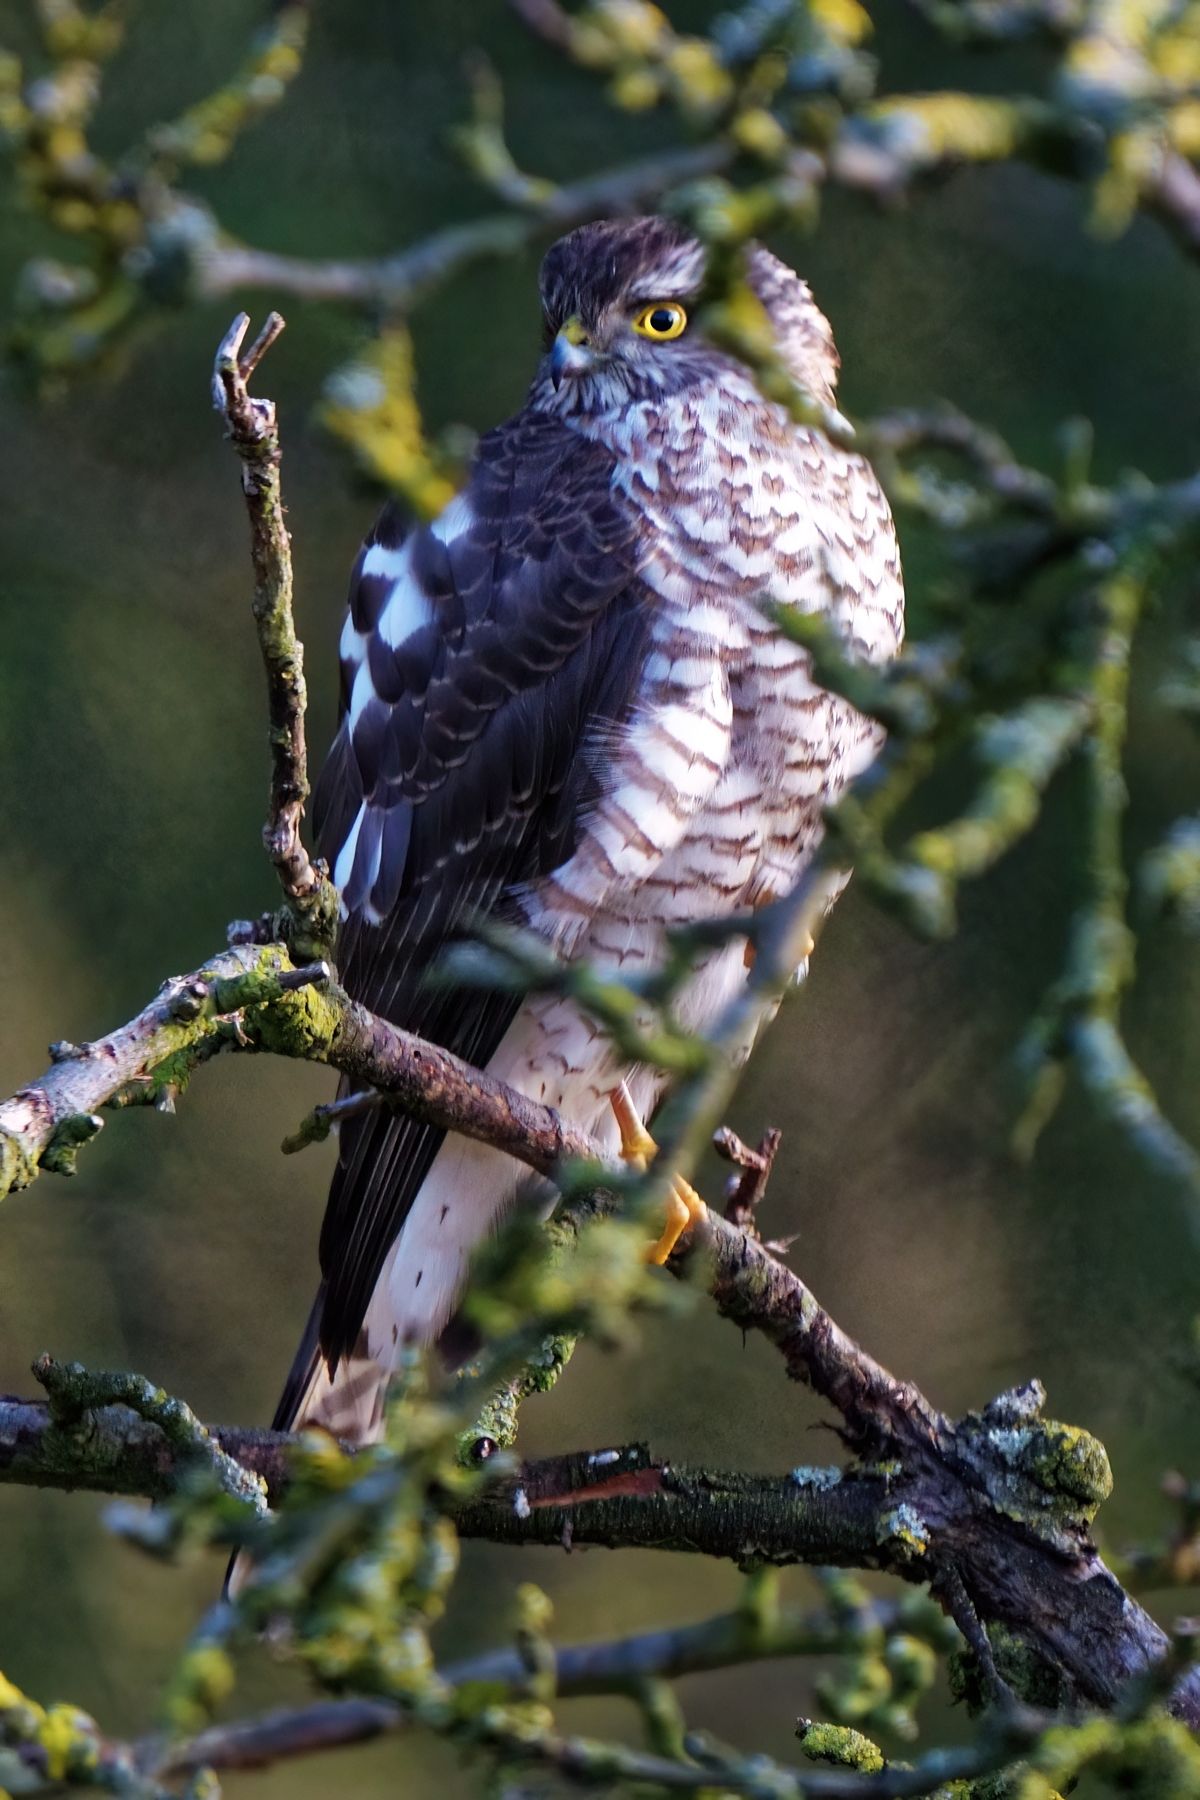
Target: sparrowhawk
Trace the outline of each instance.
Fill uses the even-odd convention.
[[[587,224],[550,248],[540,273],[546,349],[522,410],[480,440],[463,490],[431,524],[407,526],[388,504],[357,559],[341,643],[341,721],[314,801],[318,838],[342,897],[338,966],[349,994],[382,1016],[457,1052],[616,1147],[615,1088],[647,1118],[664,1088],[659,1070],[628,1066],[599,1025],[568,998],[459,990],[423,980],[444,946],[482,913],[536,930],[558,953],[627,977],[655,966],[669,925],[753,908],[793,887],[821,836],[823,811],[878,752],[880,727],[813,682],[810,654],[778,628],[781,606],[824,616],[853,657],[890,658],[902,639],[903,589],[892,515],[870,465],[760,395],[751,372],[692,321],[705,255],[684,229],[659,217]],[[529,1173],[503,1154],[383,1108],[345,1119],[321,1240],[321,1286],[275,1424],[320,1423],[353,1442],[379,1435],[387,1380],[406,1343],[435,1339],[455,1309],[471,1254],[520,1193]],[[806,393],[832,408],[839,361],[829,326],[803,281],[765,248],[751,250],[746,269],[786,366]],[[746,940],[741,936],[704,955],[676,1006],[681,1025],[703,1033],[746,975]]]

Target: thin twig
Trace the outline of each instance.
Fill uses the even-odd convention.
[[[348,1119],[358,1117],[387,1104],[386,1096],[377,1089],[367,1088],[349,1093],[331,1102],[317,1105],[305,1117],[295,1131],[282,1141],[281,1148],[284,1155],[294,1154],[313,1144],[326,1141],[332,1131]]]
[[[635,1783],[670,1792],[720,1791],[786,1800],[914,1800],[952,1782],[983,1776],[1016,1760],[1042,1722],[1035,1714],[1003,1722],[979,1744],[965,1749],[931,1752],[912,1767],[898,1765],[873,1776],[830,1770],[792,1769],[763,1757],[715,1756],[707,1745],[687,1740],[687,1748],[703,1760],[681,1761],[580,1738],[570,1738],[527,1724],[509,1727],[502,1709],[494,1707],[450,1734],[483,1747],[502,1748],[517,1762],[549,1765],[568,1780],[587,1786]],[[201,1769],[257,1769],[293,1757],[361,1742],[406,1729],[419,1717],[419,1707],[384,1701],[352,1699],[272,1712],[261,1718],[216,1727],[164,1753],[161,1744],[150,1742],[138,1747],[138,1757],[158,1777]],[[469,1665],[463,1665],[458,1677],[469,1681]]]
[[[766,1620],[757,1620],[736,1609],[692,1624],[620,1638],[553,1648],[554,1690],[560,1698],[626,1693],[647,1679],[667,1679],[761,1661],[836,1655],[845,1648],[845,1625],[827,1613],[788,1608]],[[385,1700],[350,1698],[273,1711],[260,1718],[217,1727],[165,1750],[160,1741],[148,1740],[137,1746],[137,1764],[167,1777],[209,1765],[217,1770],[262,1768],[287,1757],[359,1743],[408,1728],[411,1720],[402,1707]],[[518,1689],[527,1679],[527,1668],[516,1648],[506,1647],[478,1654],[443,1668],[440,1679],[454,1688],[482,1683]],[[910,1626],[905,1604],[872,1599],[866,1625],[883,1637]]]
[[[782,1132],[775,1127],[766,1131],[757,1149],[751,1149],[730,1127],[722,1126],[713,1136],[713,1147],[717,1154],[734,1165],[736,1172],[727,1182],[724,1216],[728,1223],[757,1235],[756,1211],[764,1198],[771,1173],[782,1139]]]

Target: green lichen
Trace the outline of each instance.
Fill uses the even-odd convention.
[[[316,985],[290,991],[282,990],[269,973],[264,972],[255,984],[255,998],[242,1001],[245,1011],[243,1023],[247,1036],[262,1049],[278,1055],[306,1060],[323,1060],[335,1038],[342,1015],[337,1002]]]
[[[997,1477],[988,1480],[993,1499],[1012,1516],[1037,1525],[1037,1515],[1047,1513],[1066,1525],[1088,1526],[1112,1490],[1112,1472],[1104,1446],[1083,1429],[1057,1423],[1040,1421],[1026,1426],[995,1426],[986,1432],[986,1442]]]
[[[1092,1518],[1098,1508],[1111,1494],[1113,1483],[1111,1467],[1104,1446],[1083,1429],[1060,1423],[1047,1422],[1030,1434],[1023,1456],[1023,1466],[1048,1493],[1059,1493],[1077,1502],[1087,1518]]]
[[[164,1710],[167,1721],[179,1732],[199,1731],[210,1719],[217,1707],[232,1691],[235,1684],[234,1665],[224,1649],[214,1644],[200,1642],[188,1650],[178,1665],[173,1679],[164,1697]]]
[[[809,1760],[855,1769],[867,1774],[880,1772],[885,1766],[884,1754],[868,1737],[852,1727],[809,1720],[800,1720],[796,1734],[804,1754]]]
[[[959,1425],[957,1435],[997,1509],[1031,1528],[1051,1543],[1062,1544],[1086,1530],[1113,1488],[1111,1468],[1103,1445],[1083,1429],[1039,1417],[1045,1394],[1039,1383],[1034,1382],[994,1400],[982,1413],[969,1415]]]
[[[574,1351],[576,1339],[573,1335],[557,1333],[549,1335],[516,1375],[502,1384],[488,1397],[471,1426],[459,1433],[456,1440],[458,1460],[466,1467],[474,1467],[497,1449],[508,1449],[516,1442],[519,1407],[531,1394],[549,1392],[555,1385]]]
[[[455,488],[444,458],[428,449],[415,392],[415,376],[411,337],[405,325],[392,321],[353,360],[327,379],[319,414],[321,425],[349,447],[360,470],[406,501],[421,518],[433,518],[454,496]],[[493,156],[505,146],[495,133],[462,132],[458,146]]]
[[[1051,1726],[1028,1758],[1030,1767],[1056,1787],[1064,1790],[1086,1771],[1096,1774],[1110,1787],[1135,1800],[1195,1800],[1200,1793],[1200,1747],[1183,1724],[1159,1712],[1127,1724],[1112,1718],[1095,1718],[1079,1726]]]
[[[1023,1763],[1011,1769],[1000,1771],[974,1781],[954,1782],[946,1791],[946,1800],[1062,1800],[1062,1796],[1039,1776],[1030,1772]]]
[[[51,1782],[91,1787],[100,1761],[100,1736],[95,1722],[85,1713],[72,1705],[58,1704],[45,1707],[28,1698],[0,1672],[0,1733],[7,1744],[35,1749]],[[11,1778],[13,1793],[29,1791],[27,1783]],[[25,1763],[24,1774],[28,1776],[29,1766]]]
[[[97,1135],[105,1122],[97,1115],[89,1113],[72,1113],[61,1119],[41,1158],[41,1166],[51,1172],[70,1177],[76,1174],[78,1150]]]
[[[1070,1704],[1074,1696],[1069,1680],[1039,1654],[1025,1638],[1003,1625],[994,1622],[986,1628],[997,1673],[1011,1691],[1029,1704],[1051,1712]],[[991,1692],[974,1654],[960,1646],[953,1651],[946,1662],[951,1697],[965,1705],[972,1717],[984,1713],[991,1701]]]
[[[35,1180],[38,1172],[37,1162],[19,1138],[6,1131],[0,1131],[0,1197],[26,1188]]]

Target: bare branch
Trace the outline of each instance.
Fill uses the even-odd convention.
[[[405,313],[456,274],[478,262],[504,259],[546,236],[600,216],[629,211],[662,195],[667,189],[726,168],[736,155],[732,145],[714,143],[671,151],[550,190],[534,209],[499,213],[440,230],[407,249],[380,259],[308,259],[277,254],[222,240],[206,248],[198,269],[198,290],[207,298],[259,289],[351,305],[377,305]]]
[[[304,718],[306,702],[302,647],[295,630],[292,609],[292,563],[280,482],[281,449],[274,401],[251,397],[247,385],[261,360],[285,327],[281,315],[272,311],[250,350],[242,353],[250,318],[240,313],[219,346],[214,366],[213,397],[243,466],[243,487],[250,524],[255,585],[253,612],[267,680],[272,771],[264,844],[275,868],[298,933],[289,932],[301,954],[325,952],[331,943],[336,917],[336,897],[323,868],[310,859],[299,829],[309,792]]]
[[[723,1126],[713,1135],[713,1147],[717,1154],[732,1164],[737,1172],[727,1180],[724,1216],[729,1223],[752,1233],[756,1232],[755,1214],[764,1197],[774,1163],[782,1141],[782,1132],[775,1127],[766,1131],[757,1150],[746,1145],[731,1128]],[[783,1247],[772,1246],[781,1252]]]

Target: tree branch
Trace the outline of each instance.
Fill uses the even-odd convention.
[[[801,1469],[784,1478],[754,1478],[654,1464],[642,1449],[626,1453],[606,1482],[586,1455],[529,1465],[458,1516],[459,1532],[501,1542],[655,1548],[708,1554],[738,1561],[811,1562],[884,1569],[909,1581],[927,1581],[945,1605],[948,1570],[980,1620],[1008,1625],[1092,1703],[1110,1707],[1131,1678],[1158,1663],[1167,1652],[1167,1636],[1122,1588],[1101,1560],[1086,1525],[1109,1481],[1101,1447],[1071,1428],[1040,1421],[1037,1392],[1003,1397],[983,1412],[940,1427],[924,1445],[898,1434],[886,1465],[866,1463],[845,1471]],[[1192,1700],[1181,1696],[1178,1710],[1191,1719]]]
[[[585,178],[574,184],[550,188],[533,208],[493,214],[435,232],[408,249],[380,259],[307,259],[268,252],[220,239],[204,249],[197,272],[198,291],[207,298],[256,289],[330,302],[383,307],[405,313],[452,277],[479,262],[505,259],[550,233],[559,233],[596,217],[631,211],[672,187],[725,169],[735,158],[734,146],[715,142],[676,150]]]
[[[649,1548],[706,1555],[745,1565],[761,1563],[868,1568],[905,1566],[926,1548],[893,1531],[894,1504],[887,1475],[844,1473],[835,1468],[801,1468],[783,1476],[754,1476],[657,1463],[641,1446],[552,1458],[525,1465],[511,1480],[495,1486],[455,1515],[459,1534],[498,1543]]]
[[[874,1487],[846,1486],[851,1499],[810,1505],[803,1516],[828,1523],[828,1506],[852,1507],[842,1547],[855,1558],[935,1583],[950,1570],[980,1618],[1012,1625],[1070,1674],[1083,1696],[1109,1704],[1126,1679],[1163,1657],[1166,1637],[1102,1565],[1087,1528],[1110,1483],[1103,1449],[1083,1433],[1040,1420],[1041,1392],[1034,1386],[952,1426],[912,1385],[898,1381],[839,1329],[803,1282],[756,1241],[712,1213],[692,1236],[695,1255],[707,1259],[706,1284],[720,1310],[742,1328],[760,1331],[780,1351],[790,1376],[809,1383],[840,1411],[847,1441],[864,1460],[862,1481],[881,1463],[898,1459],[899,1472],[887,1478],[891,1521],[879,1542],[881,1496]],[[381,1089],[423,1119],[493,1144],[553,1178],[569,1156],[587,1156],[604,1169],[598,1147],[552,1112],[437,1048],[376,1018],[332,986],[284,987],[292,976],[278,950],[240,948],[168,989],[132,1025],[55,1068],[0,1112],[23,1111],[28,1128],[25,1145],[53,1144],[64,1122],[122,1095],[131,1081],[161,1082],[164,1064],[176,1073],[214,1048],[242,1043],[327,1062]],[[560,1541],[568,1524],[576,1541],[661,1543],[672,1530],[686,1546],[739,1557],[754,1542],[784,1560],[818,1552],[816,1538],[805,1538],[795,1502],[770,1525],[758,1494],[731,1509],[728,1489],[669,1488],[665,1479],[649,1494],[624,1496],[614,1512],[611,1497],[540,1503],[526,1521],[491,1501],[477,1519],[510,1541]],[[749,986],[724,1023],[731,1035],[754,1022],[782,968],[793,966],[802,909],[772,911]],[[733,1077],[716,1059],[687,1100],[682,1128],[666,1141],[685,1154],[712,1107],[723,1104]],[[36,1479],[28,1421],[12,1420],[24,1479]],[[139,1425],[138,1481],[164,1478]],[[62,1485],[86,1478],[58,1459],[59,1442],[44,1476]],[[107,1481],[121,1465],[108,1454],[98,1459]],[[224,1433],[217,1434],[223,1449],[239,1454]]]
[[[92,1404],[65,1416],[48,1402],[0,1397],[0,1484],[82,1490],[162,1501],[175,1492],[181,1475],[192,1465],[185,1448],[171,1442],[158,1421],[123,1404]],[[206,1427],[208,1441],[221,1453],[264,1482],[269,1500],[278,1501],[289,1483],[288,1454],[296,1440],[280,1433],[260,1429]]]
[[[0,1196],[29,1185],[41,1167],[65,1175],[74,1174],[78,1149],[104,1126],[99,1110],[145,1102],[168,1112],[196,1066],[221,1050],[250,1047],[252,1041],[244,1026],[245,1008],[274,999],[278,1004],[280,1030],[291,1023],[292,1054],[304,1054],[303,1020],[311,1016],[312,990],[329,979],[329,968],[321,963],[296,970],[279,946],[233,946],[191,973],[168,979],[155,997],[133,1019],[97,1041],[75,1045],[64,1040],[51,1045],[52,1068],[0,1104]]]
[[[717,1755],[700,1739],[687,1740],[684,1747],[696,1760],[678,1761],[580,1737],[569,1738],[509,1717],[500,1707],[486,1709],[479,1724],[451,1733],[481,1748],[506,1750],[509,1762],[549,1766],[572,1783],[587,1787],[625,1783],[647,1785],[654,1791],[745,1794],[759,1800],[768,1793],[775,1800],[906,1800],[928,1794],[949,1782],[987,1774],[1013,1761],[1029,1740],[1029,1729],[1019,1725],[968,1749],[932,1752],[913,1767],[899,1764],[874,1775],[788,1768],[759,1755],[744,1757]],[[337,1748],[404,1730],[419,1718],[419,1708],[385,1701],[347,1700],[273,1712],[264,1717],[214,1728],[164,1754],[158,1746],[144,1747],[150,1766],[161,1776],[202,1769],[257,1769],[300,1755]]]
[[[553,1689],[559,1698],[638,1693],[641,1684],[761,1661],[844,1654],[848,1645],[845,1621],[823,1611],[745,1607],[689,1625],[609,1640],[558,1647],[551,1645]],[[390,1700],[356,1697],[276,1710],[261,1718],[218,1726],[178,1745],[150,1739],[137,1747],[137,1765],[165,1778],[207,1766],[217,1769],[260,1769],[285,1758],[343,1747],[407,1729],[413,1721],[406,1708]],[[530,1676],[527,1663],[515,1647],[502,1647],[457,1662],[440,1671],[441,1682],[456,1689],[476,1685],[523,1690]],[[912,1601],[902,1605],[883,1599],[866,1601],[854,1628],[861,1642],[872,1636],[882,1643],[895,1631],[927,1630],[932,1621],[912,1618]]]
[[[299,831],[309,788],[305,731],[306,690],[303,669],[303,647],[295,631],[292,607],[293,578],[289,535],[285,524],[280,475],[281,447],[274,401],[250,397],[247,384],[263,357],[284,329],[283,317],[272,311],[253,346],[242,354],[250,319],[243,313],[236,318],[218,348],[213,373],[213,402],[225,421],[229,437],[242,462],[242,483],[250,525],[255,588],[252,606],[267,681],[272,772],[264,844],[277,873],[294,928],[284,934],[300,958],[329,954],[336,928],[337,896],[322,865],[311,860]]]
[[[888,1463],[865,1463],[846,1470],[804,1468],[771,1478],[658,1464],[643,1447],[554,1458],[531,1464],[455,1514],[459,1533],[502,1543],[655,1548],[734,1560],[879,1568],[941,1594],[949,1570],[979,1619],[1003,1623],[1019,1633],[1038,1657],[1063,1671],[1083,1699],[1110,1707],[1132,1677],[1146,1672],[1166,1654],[1167,1637],[1104,1567],[1086,1526],[1107,1485],[1103,1451],[1082,1433],[1040,1420],[1037,1391],[1004,1397],[982,1413],[939,1428],[923,1445],[911,1437],[892,1438]],[[0,1401],[0,1482],[116,1491],[159,1499],[171,1492],[178,1470],[176,1453],[153,1424],[122,1407],[105,1407],[64,1426],[43,1403]],[[215,1446],[262,1477],[273,1500],[287,1487],[287,1436],[218,1426],[209,1432]],[[1190,1718],[1192,1699],[1184,1695],[1179,1709]],[[897,1429],[907,1431],[907,1408]]]

